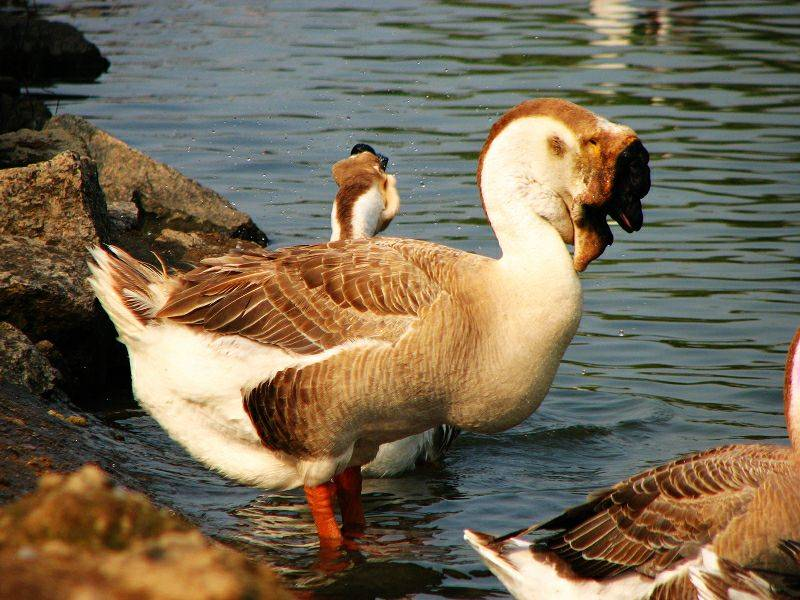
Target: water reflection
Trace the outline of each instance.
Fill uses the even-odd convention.
[[[329,167],[358,140],[376,145],[390,155],[404,204],[388,233],[442,242],[493,256],[499,251],[483,216],[475,187],[475,160],[489,127],[500,112],[526,98],[545,94],[568,98],[636,128],[651,152],[654,186],[644,203],[646,227],[634,237],[623,236],[583,275],[585,315],[543,408],[513,431],[493,436],[462,436],[442,469],[367,486],[369,519],[378,525],[363,553],[338,557],[345,569],[332,574],[320,568],[306,510],[297,494],[268,495],[224,481],[187,457],[146,417],[127,417],[120,424],[129,461],[159,501],[178,507],[210,532],[279,567],[293,584],[310,593],[458,597],[502,595],[502,589],[460,539],[464,526],[499,532],[543,518],[581,499],[589,487],[606,484],[683,452],[741,440],[785,438],[780,393],[785,349],[798,322],[800,109],[800,5],[775,0],[760,3],[649,1],[513,3],[452,2],[329,5],[311,0],[254,6],[238,1],[185,0],[114,5],[79,0],[52,10],[73,21],[110,56],[112,70],[95,86],[62,85],[53,91],[70,95],[57,109],[86,115],[111,132],[217,190],[249,212],[278,245],[327,239],[333,186]]]
[[[421,494],[418,486],[406,486],[405,493],[367,491],[364,496],[364,508],[369,517],[369,527],[365,534],[346,549],[337,550],[319,549],[316,540],[315,529],[302,494],[274,494],[261,496],[249,504],[234,510],[230,513],[237,518],[237,525],[230,538],[238,544],[246,546],[248,553],[268,562],[296,585],[303,588],[333,587],[346,570],[347,580],[366,570],[374,563],[421,561],[433,564],[446,564],[450,549],[429,544],[441,532],[436,522],[448,516],[448,511],[429,511],[423,510],[449,496],[448,492],[440,489],[433,493]],[[368,483],[367,490],[375,487]],[[426,584],[417,591],[424,591]]]

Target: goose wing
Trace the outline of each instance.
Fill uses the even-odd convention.
[[[763,481],[775,473],[789,473],[796,468],[791,461],[791,449],[777,446],[737,445],[717,448],[693,454],[639,474],[591,496],[588,501],[547,522],[536,525],[528,531],[545,530],[558,531],[537,541],[535,548],[553,552],[567,562],[578,575],[598,579],[612,577],[631,569],[653,577],[680,559],[696,555],[702,545],[708,543],[739,514],[746,510]]]
[[[355,339],[370,338],[392,342],[400,338],[442,293],[441,274],[451,261],[463,253],[430,243],[411,240],[382,238],[362,240],[347,240],[312,246],[295,246],[272,251],[240,252],[206,260],[197,268],[181,276],[182,285],[168,300],[156,316],[219,334],[236,335],[299,354],[316,354]]]

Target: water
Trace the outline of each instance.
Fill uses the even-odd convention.
[[[49,91],[73,96],[58,103],[58,111],[82,114],[119,137],[220,192],[251,215],[277,245],[324,240],[328,235],[330,202],[335,192],[329,169],[357,141],[369,142],[388,155],[401,187],[402,211],[389,233],[432,240],[492,256],[499,251],[480,209],[474,182],[477,153],[494,118],[524,98],[546,95],[568,98],[636,129],[651,152],[654,186],[645,202],[645,229],[630,237],[616,228],[617,242],[583,276],[586,315],[541,410],[512,431],[490,436],[463,435],[442,466],[399,479],[367,482],[365,501],[372,532],[362,554],[341,558],[338,573],[320,567],[308,514],[298,493],[267,494],[227,482],[200,466],[173,445],[153,421],[132,408],[111,415],[130,448],[129,468],[139,469],[152,495],[189,515],[210,533],[277,567],[292,585],[318,595],[361,597],[492,597],[504,592],[460,537],[465,526],[499,533],[531,523],[580,500],[587,491],[684,452],[729,442],[785,442],[781,397],[783,355],[798,323],[800,114],[800,7],[790,2],[583,2],[524,5],[478,2],[378,3],[375,9],[357,8],[365,3],[275,2],[263,7],[198,0],[117,4],[80,0],[47,9],[82,28],[112,61],[111,70],[94,85],[59,85]]]

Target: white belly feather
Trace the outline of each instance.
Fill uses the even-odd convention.
[[[326,358],[339,349],[312,356],[299,356],[236,336],[215,336],[177,324],[163,323],[146,327],[139,339],[128,343],[134,394],[144,409],[154,417],[169,434],[199,460],[227,476],[247,484],[275,490],[292,488],[304,484],[315,485],[330,479],[342,464],[349,462],[350,453],[329,459],[302,461],[270,451],[263,446],[243,407],[242,390],[251,388],[286,368],[303,366]]]

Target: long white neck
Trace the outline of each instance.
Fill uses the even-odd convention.
[[[789,437],[795,451],[800,452],[800,329],[798,329],[788,350],[784,384],[784,409]]]
[[[532,258],[532,253],[547,252],[572,264],[565,244],[573,241],[574,230],[564,199],[567,190],[558,187],[558,182],[563,179],[565,166],[548,161],[547,135],[532,135],[532,129],[557,127],[550,118],[543,122],[536,118],[527,118],[509,124],[493,139],[484,155],[481,167],[480,190],[487,215],[502,250],[503,260],[526,260]],[[571,134],[562,126],[558,132],[565,136]]]
[[[384,209],[384,200],[377,182],[354,201],[350,211],[343,215],[339,208],[339,198],[334,203],[331,214],[331,226],[332,230],[331,241],[335,241],[346,238],[357,239],[373,237],[378,231],[381,223],[381,216]]]

